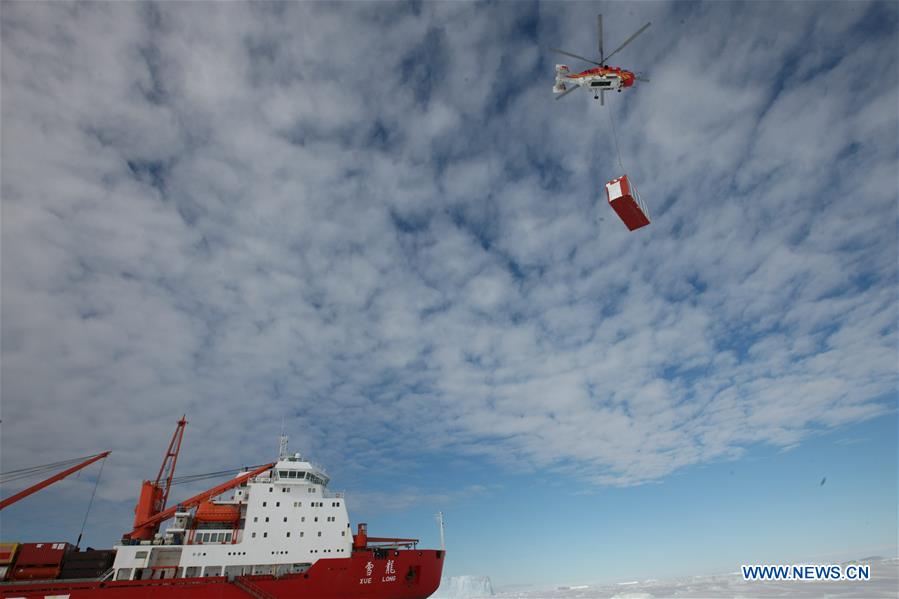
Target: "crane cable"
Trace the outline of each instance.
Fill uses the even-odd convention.
[[[198,481],[215,478],[219,478],[223,476],[232,475],[242,472],[248,471],[262,466],[262,464],[241,468],[237,468],[201,474],[179,476],[172,479],[172,485],[197,482]]]
[[[79,547],[89,514],[91,510],[99,483],[103,471],[103,467],[105,464],[105,458],[100,461],[100,469],[97,476],[87,509],[85,513],[79,534],[75,545],[76,549]]]
[[[29,478],[57,470],[60,470],[67,466],[70,466],[94,457],[100,454],[94,454],[92,455],[36,466],[9,471],[0,473],[0,484],[6,484],[17,480]]]

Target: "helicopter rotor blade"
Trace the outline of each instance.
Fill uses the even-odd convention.
[[[574,84],[571,88],[556,96],[555,99],[558,100],[579,88],[581,86],[575,85]]]
[[[600,62],[604,64],[605,60],[604,61],[603,38],[603,21],[602,16],[600,13],[597,20],[598,34],[598,48],[599,52]]]
[[[603,64],[597,62],[575,54],[555,48],[551,48],[552,51],[571,57],[593,64],[600,66]]]
[[[641,76],[635,76],[635,80],[638,81],[645,83],[649,83],[650,81],[649,79]]]
[[[626,40],[617,48],[607,56],[605,58],[606,61],[629,44],[631,42],[639,35],[647,29],[651,24],[651,22],[648,22],[636,32]]]

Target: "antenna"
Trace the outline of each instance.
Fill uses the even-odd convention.
[[[279,460],[287,458],[287,450],[289,438],[284,431],[284,420],[282,417],[281,428],[281,432],[279,436]]]
[[[442,510],[435,515],[438,523],[440,534],[440,538],[441,550],[445,551],[445,528],[444,515]]]

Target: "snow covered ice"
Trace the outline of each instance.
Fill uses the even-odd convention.
[[[820,581],[766,582],[744,581],[741,574],[737,572],[706,576],[698,576],[665,581],[661,580],[632,581],[599,585],[572,585],[530,590],[500,591],[494,596],[509,599],[650,599],[667,598],[718,599],[743,597],[815,599],[825,597],[832,599],[848,598],[871,599],[888,598],[895,599],[899,594],[899,558],[878,558],[859,560],[871,565],[871,580],[864,582],[834,582]],[[455,597],[450,595],[440,595],[440,597]]]
[[[495,596],[491,581],[488,576],[478,576],[463,575],[442,578],[440,586],[437,591],[432,597],[435,599],[472,599]]]

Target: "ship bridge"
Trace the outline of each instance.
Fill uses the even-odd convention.
[[[330,480],[323,467],[310,461],[303,459],[299,453],[287,456],[282,456],[272,470],[271,478],[281,483],[293,483],[316,484],[325,487]]]

